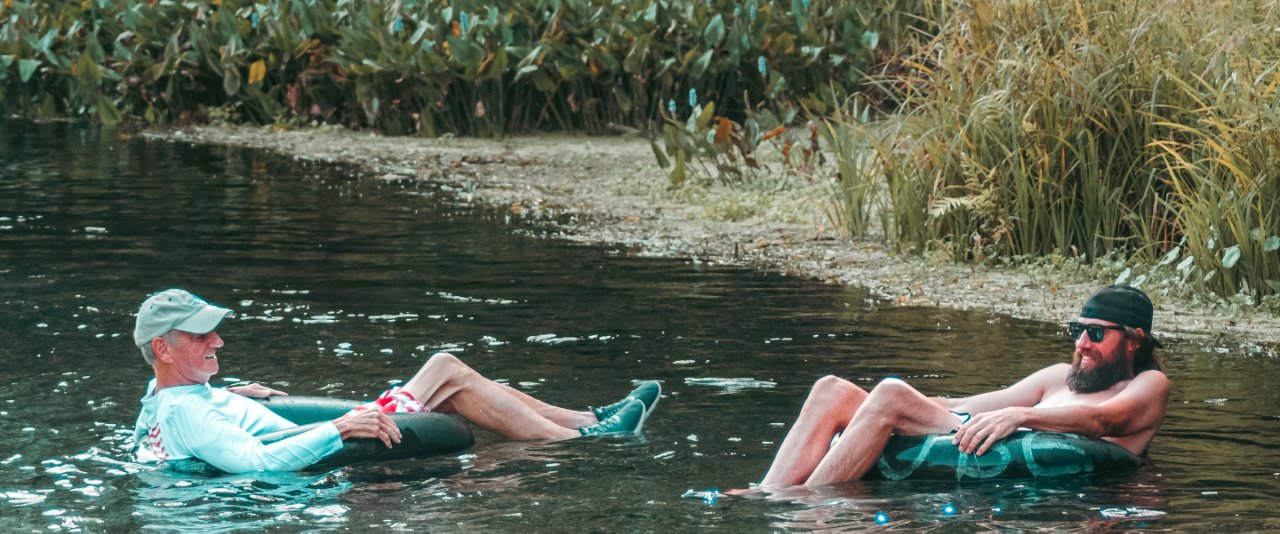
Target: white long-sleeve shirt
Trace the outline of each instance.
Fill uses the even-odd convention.
[[[138,448],[145,447],[159,459],[168,461],[197,458],[228,473],[242,473],[256,471],[286,471],[302,469],[343,448],[339,430],[331,423],[322,424],[311,430],[265,446],[257,436],[298,426],[255,401],[206,384],[170,387],[154,392],[154,378],[148,386],[135,428],[135,437]]]

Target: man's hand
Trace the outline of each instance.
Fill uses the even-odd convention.
[[[976,414],[966,423],[960,426],[954,435],[952,441],[962,453],[968,454],[976,452],[979,456],[985,454],[996,442],[1012,433],[1024,424],[1026,407],[1010,407],[993,411]]]
[[[231,386],[226,388],[229,392],[250,398],[267,398],[273,396],[288,396],[287,393],[256,383],[240,386]]]
[[[375,438],[380,440],[389,448],[401,442],[401,433],[397,425],[384,413],[374,410],[353,410],[334,420],[333,422],[340,432],[342,441],[354,438]]]

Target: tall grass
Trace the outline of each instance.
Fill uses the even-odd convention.
[[[1245,294],[1256,299],[1280,292],[1280,211],[1277,207],[1280,107],[1276,91],[1280,83],[1280,13],[1276,2],[1202,2],[1186,0],[1048,0],[1042,1],[976,0],[930,4],[926,15],[939,29],[877,78],[876,90],[901,113],[862,130],[881,136],[874,147],[894,216],[883,230],[898,250],[946,249],[959,261],[1057,254],[1088,259],[1119,253],[1152,273],[1127,280],[1139,284],[1154,280],[1159,265],[1183,267],[1168,291],[1193,286],[1225,295]]]

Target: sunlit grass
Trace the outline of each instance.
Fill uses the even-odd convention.
[[[1089,260],[1115,254],[1127,256],[1134,268],[1121,275],[1129,283],[1159,286],[1162,292],[1206,291],[1258,300],[1280,292],[1280,180],[1276,176],[1280,155],[1280,73],[1280,14],[1276,2],[1239,2],[1058,0],[1041,2],[981,0],[932,4],[929,16],[939,25],[937,35],[922,41],[874,86],[897,106],[900,115],[844,133],[850,142],[874,134],[882,140],[872,146],[893,214],[881,222],[894,247],[903,251],[946,250],[958,261],[1054,255]],[[845,196],[845,214],[859,214],[872,199]],[[847,165],[863,165],[858,157],[837,152]]]

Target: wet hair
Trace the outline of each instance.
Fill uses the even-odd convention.
[[[149,366],[154,366],[155,360],[155,356],[152,347],[151,340],[148,341],[139,347],[144,359]],[[176,334],[176,330],[171,330],[157,337],[162,338],[168,343],[175,346],[178,342],[178,337]]]
[[[1133,355],[1133,370],[1135,376],[1142,372],[1150,370],[1156,370],[1162,372],[1165,370],[1162,362],[1155,356],[1154,351],[1157,345],[1155,339],[1148,333],[1144,330],[1141,335],[1135,328],[1125,326],[1125,332],[1128,338],[1138,340],[1139,344]]]

